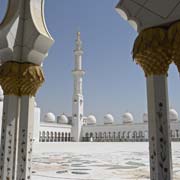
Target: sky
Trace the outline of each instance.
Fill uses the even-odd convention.
[[[141,121],[143,113],[147,111],[146,90],[146,80],[142,69],[134,63],[131,53],[134,41],[137,36],[137,34],[131,26],[127,22],[123,20],[115,10],[115,7],[119,0],[46,0],[45,5],[45,17],[48,29],[55,41],[55,43],[49,51],[49,56],[45,59],[43,68],[45,73],[46,81],[38,92],[36,98],[38,105],[41,109],[41,117],[43,118],[44,114],[48,112],[53,112],[56,116],[64,113],[71,116],[73,87],[73,78],[71,72],[74,65],[74,57],[73,50],[75,46],[76,32],[80,30],[83,43],[84,54],[83,57],[83,68],[86,73],[83,82],[84,103],[85,116],[92,114],[97,117],[97,121],[101,122],[105,114],[110,113],[114,116],[117,122],[121,122],[122,116],[126,111],[131,112],[134,116],[135,121]],[[180,81],[178,72],[175,66],[171,64],[168,77],[169,87],[169,99],[170,105],[180,113]],[[0,0],[0,20],[2,16],[5,0]]]

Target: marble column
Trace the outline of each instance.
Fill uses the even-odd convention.
[[[31,63],[6,62],[0,68],[0,82],[4,91],[5,95],[3,111],[2,136],[0,164],[0,174],[2,180],[31,180],[31,164],[32,146],[33,134],[34,112],[34,97],[37,91],[44,81],[44,77],[43,72],[41,66]]]
[[[31,179],[31,171],[32,153],[33,134],[34,112],[34,97],[28,96],[22,96],[21,99],[21,108],[20,117],[19,136],[19,141],[18,145],[19,149],[18,154],[17,175],[17,179],[20,180],[27,179],[27,180]]]
[[[2,127],[1,138],[0,157],[0,179],[3,180],[7,180],[14,179],[16,171],[15,168],[15,164],[17,156],[16,152],[17,134],[18,125],[19,113],[19,98],[18,96],[10,95],[5,95],[4,100],[3,110]]]
[[[151,180],[172,180],[172,163],[171,148],[170,137],[169,114],[168,94],[167,85],[167,74],[169,66],[172,62],[171,57],[171,49],[167,37],[167,31],[162,28],[153,28],[141,32],[137,38],[134,45],[133,54],[137,64],[139,64],[142,68],[144,70],[147,82],[147,96],[148,110],[148,114],[149,142],[149,146],[150,168],[150,176]]]
[[[168,96],[167,83],[167,79],[166,75],[153,75],[147,77],[147,88],[148,110],[148,115],[149,123],[148,121],[149,137],[149,141],[150,169],[151,175],[150,175],[152,180],[158,179],[159,180],[171,180],[172,178],[172,164],[171,149],[171,145],[170,138],[171,140],[170,132],[169,111]]]
[[[54,41],[49,32],[48,31],[45,21],[44,12],[44,0],[9,0],[9,3],[6,14],[0,25],[0,57],[1,61],[0,72],[0,83],[6,96],[4,103],[3,126],[1,150],[0,158],[2,159],[0,162],[0,180],[13,180],[18,178],[18,180],[30,180],[31,164],[31,156],[29,152],[31,151],[32,130],[34,118],[32,107],[34,105],[33,100],[39,87],[43,84],[44,78],[41,67],[45,58],[47,57],[49,48],[51,47]]]
[[[5,95],[4,100],[3,107],[2,128],[1,136],[0,159],[0,176],[2,180],[7,180],[15,179],[16,175],[17,150],[18,148],[17,144],[18,140],[18,127],[19,119],[20,103],[20,99],[18,93],[17,78],[18,80],[17,66],[11,63],[4,63],[4,64],[0,66],[0,82]]]
[[[44,77],[42,67],[34,64],[26,63],[22,63],[24,64],[19,64],[21,71],[19,85],[19,94],[21,98],[21,102],[20,107],[21,107],[19,125],[19,137],[18,148],[17,171],[17,179],[20,180],[30,180],[31,178],[31,173],[32,151],[33,135],[34,113],[34,95],[35,97],[37,91],[44,81]]]

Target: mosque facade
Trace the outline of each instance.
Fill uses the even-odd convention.
[[[72,141],[77,142],[83,141],[100,142],[121,142],[128,141],[132,142],[141,141],[148,141],[148,117],[147,113],[143,113],[141,122],[135,122],[132,113],[128,112],[124,113],[119,121],[123,123],[118,123],[111,114],[106,114],[102,124],[98,124],[94,115],[84,116],[83,80],[83,77],[85,73],[82,68],[82,57],[83,53],[82,44],[80,37],[80,32],[77,32],[77,38],[75,44],[76,44],[74,52],[75,58],[75,66],[72,73],[74,80],[74,89],[72,99],[72,113],[70,116],[63,114],[56,117],[53,113],[49,112],[44,116],[42,122],[40,115],[40,109],[37,105],[37,103],[34,104],[34,127],[33,138],[34,142],[68,142]],[[180,141],[180,122],[178,118],[178,114],[175,109],[170,108],[169,113],[169,118],[171,130],[171,137],[172,141]],[[2,88],[0,89],[0,116],[2,120],[3,94]],[[0,122],[0,129],[1,127],[1,120]]]
[[[80,137],[79,141],[83,141],[88,142],[88,141],[95,142],[126,142],[130,141],[131,142],[148,141],[148,122],[147,113],[143,113],[142,122],[134,122],[134,118],[130,112],[125,112],[122,117],[123,122],[121,124],[115,123],[113,116],[110,114],[104,115],[104,124],[97,124],[95,116],[91,115],[87,117],[83,117],[83,123],[80,130]],[[56,118],[53,113],[47,113],[44,118],[44,121],[39,124],[39,137],[38,142],[63,142],[76,141],[72,133],[74,128],[72,123],[72,117],[65,116],[64,114]],[[171,135],[172,141],[180,141],[180,123],[178,119],[178,113],[174,109],[170,109],[169,113],[170,115],[169,121],[170,119]]]
[[[77,33],[77,38],[75,42],[74,57],[75,55],[75,63],[72,73],[74,81],[74,87],[72,99],[72,113],[70,116],[63,114],[59,116],[55,117],[54,113],[48,112],[44,117],[43,122],[40,121],[40,115],[34,115],[39,118],[37,121],[35,118],[36,125],[35,130],[36,137],[33,139],[43,142],[51,142],[86,141],[108,142],[133,141],[148,141],[148,116],[145,112],[142,117],[142,121],[138,123],[135,122],[133,115],[129,112],[123,113],[121,120],[121,124],[117,123],[117,119],[116,122],[111,114],[104,115],[104,119],[102,124],[97,124],[96,117],[93,115],[85,116],[83,111],[84,107],[83,88],[83,77],[85,73],[82,67],[82,57],[83,53],[82,42],[80,36],[80,32]],[[171,129],[171,134],[172,140],[176,141],[180,141],[180,123],[178,119],[178,114],[175,109],[170,109],[169,113],[169,117]],[[40,113],[40,109],[38,112]]]

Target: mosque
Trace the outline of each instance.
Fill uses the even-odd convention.
[[[115,142],[130,141],[134,142],[139,141],[148,141],[148,117],[147,112],[143,114],[141,122],[135,123],[133,115],[129,112],[127,112],[122,115],[121,124],[115,122],[114,117],[110,114],[105,114],[103,124],[96,124],[96,118],[94,115],[84,116],[83,110],[84,106],[84,103],[82,87],[83,77],[85,73],[82,68],[82,54],[83,56],[82,42],[80,38],[80,32],[78,32],[76,42],[74,53],[75,57],[75,65],[74,69],[72,73],[74,80],[74,88],[72,102],[72,115],[69,116],[64,114],[56,117],[53,113],[50,112],[44,115],[43,121],[40,121],[40,109],[37,105],[37,103],[34,104],[35,111],[34,112],[34,127],[33,138],[35,142],[68,142],[73,141],[77,142],[81,141],[110,142]],[[174,141],[180,141],[180,122],[178,118],[178,114],[175,109],[170,108],[169,112],[169,116],[171,131],[171,139]],[[3,92],[0,88],[0,116],[2,120]],[[1,121],[0,126],[1,128]]]

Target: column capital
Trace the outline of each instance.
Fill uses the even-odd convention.
[[[156,75],[162,75],[167,74],[168,68],[172,61],[171,58],[171,47],[168,41],[167,35],[167,31],[163,28],[151,28],[141,32],[135,41],[133,51],[133,59],[134,57],[136,63],[140,65],[144,71],[145,75],[145,76]]]
[[[180,74],[180,21],[179,21],[177,22],[176,22],[170,25],[168,32],[168,36],[169,42],[172,48],[172,60],[176,65],[178,69],[178,70]]]
[[[11,62],[7,62],[0,66],[0,83],[3,89],[5,95],[10,95],[23,96],[27,95],[28,96],[35,96],[36,93],[40,86],[43,84],[44,80],[44,76],[42,68],[40,66],[30,63],[23,63]]]

